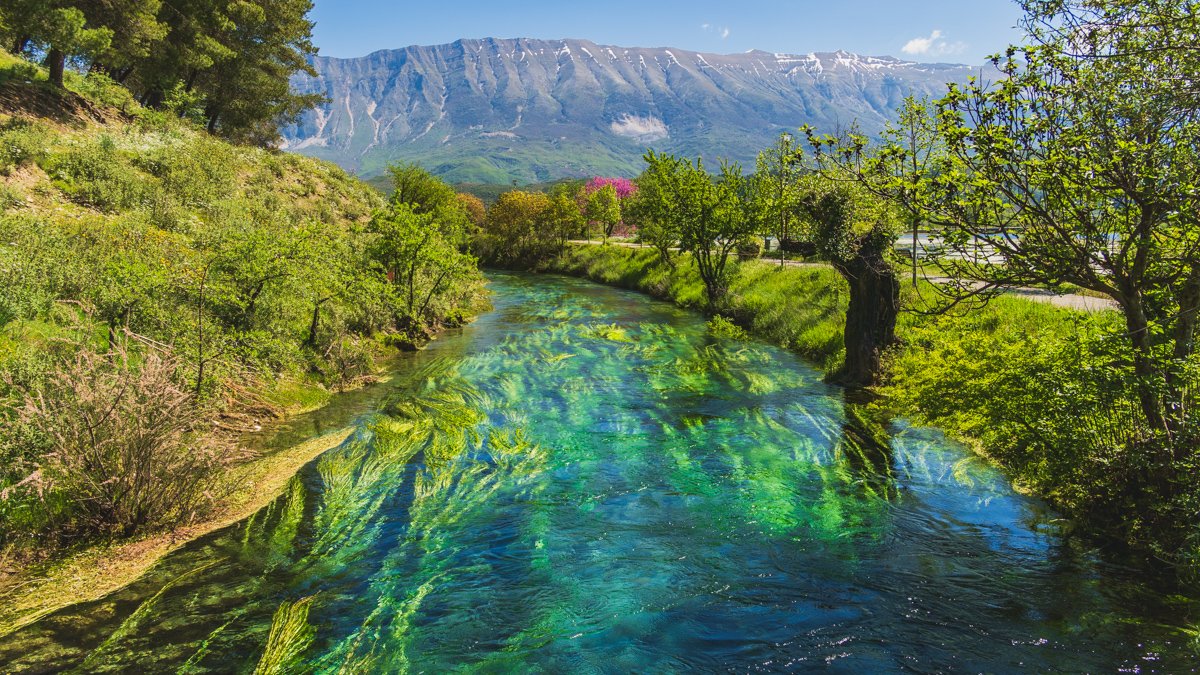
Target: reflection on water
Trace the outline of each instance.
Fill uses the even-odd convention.
[[[632,294],[565,279],[496,274],[496,311],[406,360],[391,386],[338,400],[338,406],[300,420],[278,443],[295,441],[359,414],[355,436],[302,471],[278,500],[243,523],[205,537],[164,560],[140,581],[108,598],[65,610],[0,642],[0,671],[246,672],[267,664],[300,672],[441,672],[454,669],[553,672],[767,671],[821,669],[846,672],[1095,671],[1181,672],[1195,667],[1194,601],[1151,591],[1131,572],[1108,568],[1064,541],[1039,503],[1012,493],[1000,476],[934,431],[874,418],[790,354],[761,344],[713,338],[701,318]]]

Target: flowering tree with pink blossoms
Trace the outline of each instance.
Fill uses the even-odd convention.
[[[618,198],[623,201],[634,194],[637,190],[637,186],[631,179],[625,178],[603,177],[594,177],[587,182],[584,188],[585,193],[590,194],[601,189],[607,185],[611,185],[614,189]]]
[[[602,225],[604,237],[614,234],[625,236],[631,234],[636,228],[622,219],[620,214],[624,212],[625,201],[637,192],[637,186],[631,179],[616,177],[601,177],[597,176],[589,180],[585,185],[582,192],[582,203],[585,205],[596,200],[595,194],[607,188],[611,187],[616,196],[617,222],[607,225]]]

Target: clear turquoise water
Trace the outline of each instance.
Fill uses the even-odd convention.
[[[408,359],[388,387],[340,399],[337,406],[300,420],[274,443],[287,444],[354,419],[353,439],[302,470],[281,498],[247,521],[199,540],[166,559],[134,585],[103,600],[72,607],[0,641],[0,672],[251,672],[260,661],[279,605],[310,596],[312,636],[294,648],[293,672],[521,672],[821,671],[836,672],[1185,672],[1197,668],[1196,602],[1154,587],[1143,570],[1114,567],[1061,533],[1053,513],[1010,489],[1001,476],[934,431],[874,418],[791,354],[759,343],[714,338],[699,316],[633,294],[564,278],[494,274],[495,311]]]

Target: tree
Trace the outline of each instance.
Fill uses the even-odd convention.
[[[605,244],[615,228],[621,221],[621,211],[620,204],[615,187],[611,184],[605,184],[588,194],[584,213],[587,220],[594,226],[599,227]]]
[[[137,61],[129,73],[116,79],[127,83],[145,106],[156,107],[164,105],[172,94],[178,98],[195,98],[200,104],[199,119],[207,121],[203,114],[204,93],[199,90],[218,64],[235,58],[239,55],[226,35],[236,24],[236,12],[241,7],[221,0],[172,0],[160,14],[160,20],[167,28],[167,37],[157,43],[146,57]]]
[[[947,245],[959,255],[943,264],[951,276],[979,284],[973,288],[960,283],[949,290],[976,293],[1009,286],[1070,283],[1112,298],[1124,316],[1138,401],[1147,434],[1169,440],[1182,433],[1188,420],[1186,372],[1193,356],[1196,321],[1200,303],[1200,199],[1194,177],[1200,174],[1200,161],[1194,141],[1200,128],[1190,93],[1174,77],[1188,60],[1172,47],[1169,34],[1116,27],[1111,31],[1073,32],[1053,42],[1021,49],[1013,48],[996,61],[1005,78],[990,88],[977,83],[954,87],[939,104],[939,129],[952,159],[929,182],[933,220],[946,231]],[[984,236],[993,255],[977,262],[969,253]]]
[[[565,247],[570,237],[579,232],[585,225],[585,221],[576,201],[563,191],[550,196],[546,209],[541,218],[549,228],[555,233],[560,250]]]
[[[34,0],[16,0],[10,5],[1,10],[4,22],[9,28],[14,50],[19,53],[30,43],[45,50],[45,58],[50,84],[63,88],[66,59],[78,56],[94,56],[106,50],[112,42],[114,32],[110,27],[90,25],[81,7],[92,4],[59,0],[47,2]]]
[[[796,152],[791,135],[783,132],[773,147],[758,153],[755,176],[760,185],[756,190],[756,211],[765,231],[775,231],[779,242],[779,259],[781,268],[785,261],[784,242],[789,238],[789,220],[796,208],[795,173]]]
[[[437,296],[446,291],[457,281],[467,279],[475,269],[474,258],[459,251],[440,231],[434,222],[434,215],[416,213],[411,204],[394,204],[374,216],[368,230],[377,237],[368,251],[381,266],[401,299],[396,314],[396,327],[411,337],[424,326],[443,318],[430,311]]]
[[[103,2],[83,1],[75,3],[83,13],[88,26],[105,28],[111,31],[110,45],[95,53],[92,68],[104,72],[119,81],[124,80],[139,61],[147,56],[168,34],[168,26],[158,19],[162,9],[162,0],[104,0]]]
[[[406,205],[416,214],[431,216],[430,222],[450,241],[458,245],[465,245],[472,229],[468,205],[450,186],[415,163],[389,165],[388,170],[394,189],[389,202],[394,208]],[[482,207],[481,201],[477,206]]]
[[[486,219],[486,207],[481,199],[475,195],[464,193],[459,193],[455,196],[462,208],[470,225],[477,230],[483,227]]]
[[[610,186],[615,190],[617,198],[622,201],[626,200],[635,194],[637,190],[636,184],[628,178],[612,177],[593,177],[584,185],[583,189],[585,193],[590,194],[606,186]]]
[[[900,308],[900,285],[888,256],[894,245],[898,223],[893,208],[855,183],[837,179],[827,174],[817,173],[803,179],[799,203],[801,211],[809,221],[813,239],[819,251],[846,281],[850,292],[843,337],[846,352],[843,366],[829,379],[853,387],[866,387],[877,383],[882,370],[882,358],[885,351],[896,342],[895,327]]]
[[[429,214],[446,207],[457,199],[457,195],[451,187],[415,163],[391,164],[387,169],[393,188],[390,200],[393,204],[412,204],[413,211],[419,214]]]
[[[552,208],[551,199],[544,194],[513,190],[502,194],[488,210],[483,245],[483,257],[499,264],[508,265],[531,266],[551,256],[559,249],[560,243],[554,224],[546,222]]]
[[[636,180],[637,190],[629,200],[626,209],[629,215],[637,224],[638,240],[654,247],[663,262],[673,268],[672,249],[679,245],[680,231],[677,217],[678,205],[675,200],[680,196],[679,180],[682,172],[680,160],[670,156],[656,154],[653,150],[648,150],[644,157],[647,167]]]
[[[167,3],[157,0],[9,0],[0,10],[0,32],[17,54],[32,46],[44,55],[51,83],[62,87],[66,62],[71,58],[126,85],[148,107],[163,107],[170,102],[183,114],[191,115],[197,108],[210,131],[239,141],[269,146],[278,141],[278,126],[294,122],[303,111],[325,99],[321,94],[292,92],[291,77],[300,72],[316,75],[308,61],[317,51],[311,43],[311,0],[176,0]]]
[[[307,60],[318,52],[311,42],[312,23],[307,17],[313,6],[311,0],[259,0],[231,4],[234,23],[230,29],[222,31],[217,39],[237,56],[219,62],[202,75],[198,87],[206,98],[205,112],[208,130],[238,140],[269,146],[277,141],[279,124],[293,123],[302,112],[324,100],[320,94],[298,94],[291,91],[290,80],[297,73],[317,74]]]
[[[895,125],[889,124],[884,134],[884,146],[904,148],[903,155],[882,158],[879,165],[884,168],[891,167],[893,171],[881,177],[884,182],[881,187],[868,179],[863,186],[887,197],[903,209],[911,234],[911,280],[914,287],[918,284],[919,230],[929,206],[925,201],[924,181],[932,179],[935,168],[945,163],[945,149],[937,135],[937,121],[927,101],[919,101],[911,96],[906,98],[898,113],[898,120]]]
[[[676,209],[674,218],[678,224],[681,248],[691,253],[703,282],[709,309],[716,309],[724,298],[729,286],[729,255],[756,232],[750,209],[752,195],[740,165],[722,163],[719,179],[714,181],[704,168],[702,160],[698,158],[694,164],[678,160],[670,155],[648,153],[649,170],[668,177],[664,181],[672,193],[669,201]]]

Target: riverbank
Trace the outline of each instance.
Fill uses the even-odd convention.
[[[7,94],[0,97],[0,169],[0,478],[0,579],[69,554],[90,542],[122,540],[168,529],[222,506],[226,496],[210,488],[223,482],[225,472],[250,460],[237,439],[278,419],[321,407],[335,394],[375,380],[382,357],[418,347],[440,328],[459,325],[485,307],[482,276],[472,261],[447,242],[432,256],[384,249],[414,235],[412,219],[391,212],[380,193],[334,166],[317,160],[222,140],[174,114],[142,108],[131,101],[118,113],[83,79],[77,92],[42,87],[43,70],[0,50],[0,76]],[[438,218],[462,225],[452,189],[429,178],[445,205]],[[401,286],[385,262],[404,261],[412,276]]]
[[[1079,311],[1006,295],[979,309],[936,316],[903,313],[896,330],[900,343],[887,357],[885,379],[874,406],[921,424],[940,427],[1001,467],[1017,490],[1038,495],[1100,537],[1099,545],[1126,544],[1142,558],[1169,561],[1187,577],[1197,570],[1195,523],[1175,504],[1167,504],[1138,487],[1144,464],[1135,445],[1126,443],[1134,398],[1108,337],[1117,329],[1117,313]],[[832,269],[814,266],[780,268],[766,260],[736,264],[727,298],[717,310],[758,337],[801,354],[829,373],[842,361],[842,335],[848,292],[844,282]],[[635,290],[688,307],[703,308],[703,286],[686,255],[668,268],[653,250],[615,246],[571,245],[547,270]],[[903,286],[907,301],[923,289]]]
[[[1093,312],[1115,309],[1115,305],[1110,298],[1088,290],[1076,288],[1068,293],[1055,292],[1044,288],[1018,287],[1004,290],[1005,294],[1019,297],[1035,302],[1049,304],[1064,308]],[[761,257],[759,261],[774,266],[816,269],[829,267],[828,263],[789,259],[784,260],[781,266],[777,258],[773,260],[769,257]],[[610,240],[609,244],[621,247],[654,250],[651,246],[632,241]],[[921,273],[924,280],[934,283],[943,283],[949,280],[926,270]],[[569,240],[570,245],[592,245],[592,242],[584,240]],[[678,252],[678,248],[672,248],[672,252]]]

